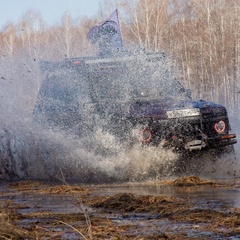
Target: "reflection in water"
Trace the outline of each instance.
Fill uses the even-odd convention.
[[[201,185],[181,187],[177,186],[172,186],[162,182],[141,183],[133,183],[125,185],[116,185],[94,186],[99,192],[105,195],[107,194],[111,195],[119,193],[130,193],[140,195],[168,196],[170,197],[186,199],[195,202],[197,207],[206,208],[218,209],[221,207],[235,207],[240,208],[240,191],[239,187],[240,181],[239,179],[229,179],[226,181],[216,181],[216,184],[219,184],[217,188],[216,185]]]

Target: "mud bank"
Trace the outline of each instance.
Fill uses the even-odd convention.
[[[205,180],[194,177],[186,177],[170,181],[144,184],[146,189],[150,186],[172,187],[185,192],[185,197],[175,197],[170,194],[163,195],[156,192],[152,194],[142,194],[138,192],[116,191],[125,188],[120,186],[93,185],[65,184],[54,182],[32,181],[0,182],[0,239],[240,239],[240,208],[221,200],[215,200],[213,195],[212,200],[205,200],[201,198],[191,198],[193,192],[202,186],[215,191],[231,193],[239,191],[239,183],[229,184]],[[115,192],[108,189],[115,189]]]

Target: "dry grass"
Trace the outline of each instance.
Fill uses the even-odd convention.
[[[194,176],[185,176],[185,177],[177,179],[169,183],[171,185],[180,187],[185,186],[190,186],[207,185],[217,185],[217,183],[213,181],[205,180],[198,178],[200,177]]]
[[[118,240],[139,239],[187,239],[187,231],[183,229],[172,233],[171,224],[189,224],[200,231],[209,231],[214,235],[223,235],[226,237],[234,235],[239,236],[240,232],[240,212],[238,208],[230,209],[227,211],[208,209],[202,209],[201,206],[197,206],[191,201],[164,196],[140,196],[127,193],[103,196],[89,188],[78,186],[73,186],[66,184],[53,184],[37,182],[26,181],[10,184],[11,194],[15,194],[19,197],[23,194],[29,195],[29,202],[16,204],[13,200],[0,200],[0,239],[60,239],[63,235],[68,236],[67,234],[73,233],[81,239],[89,240],[94,239],[114,239]],[[54,196],[59,202],[64,201],[64,197],[73,203],[79,210],[73,213],[42,210],[41,206],[36,206],[33,212],[28,206],[32,198],[35,194],[39,197],[44,196]],[[147,216],[154,216],[155,221],[160,221],[171,222],[168,228],[159,232],[160,225],[153,229],[152,232],[148,232],[149,227],[142,228],[136,224],[119,224],[112,220],[109,216],[115,215],[123,217],[131,217],[134,223],[134,215],[139,213],[146,214],[146,224],[151,224],[151,220]],[[176,186],[188,186],[211,185],[215,184],[214,182],[203,180],[196,177],[189,177],[178,179],[170,183]],[[19,209],[30,209],[30,210],[20,214]],[[3,193],[1,197],[7,199]],[[19,225],[24,222],[29,224]],[[89,207],[95,211],[89,211]],[[202,239],[196,237],[193,239]]]

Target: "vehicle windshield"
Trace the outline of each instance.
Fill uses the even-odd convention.
[[[168,69],[162,69],[162,67],[155,63],[143,64],[141,62],[137,64],[132,63],[128,65],[113,67],[108,66],[95,69],[91,76],[94,94],[97,99],[111,99],[116,101],[139,100],[157,100],[162,98],[181,99],[189,99],[189,92],[186,91],[179,81],[177,81]]]
[[[166,99],[180,100],[189,98],[188,93],[179,82],[174,77],[171,70],[170,70],[160,62],[135,61],[126,63],[122,62],[117,64],[112,62],[105,64],[97,64],[93,66],[88,66],[83,71],[82,69],[78,70],[69,68],[61,68],[49,73],[47,78],[42,87],[42,94],[46,100],[46,98],[52,98],[52,100],[69,104],[88,102],[110,102],[114,103],[132,101],[152,101]]]

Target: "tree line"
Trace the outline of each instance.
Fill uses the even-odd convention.
[[[213,101],[227,106],[230,115],[238,117],[240,102],[239,92],[240,88],[239,76],[240,46],[240,1],[235,0],[129,0],[106,0],[101,2],[98,13],[94,18],[80,17],[74,20],[67,11],[59,23],[53,26],[48,26],[38,12],[29,11],[15,24],[10,22],[0,31],[0,89],[7,89],[11,86],[10,93],[20,97],[24,101],[25,105],[31,109],[41,83],[41,72],[38,67],[40,59],[51,60],[59,60],[66,57],[75,57],[93,55],[96,51],[96,46],[91,45],[86,36],[90,28],[107,17],[118,7],[119,19],[125,49],[140,48],[152,52],[164,52],[170,56],[173,61],[178,77],[186,87],[192,90],[193,98]],[[10,95],[4,91],[1,96]]]

